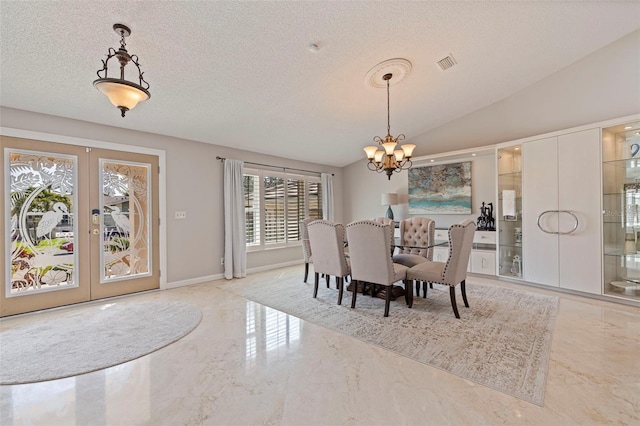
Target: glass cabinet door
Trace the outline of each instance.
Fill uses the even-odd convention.
[[[522,160],[521,147],[517,145],[498,149],[498,215],[497,219],[498,225],[499,265],[498,275],[513,278],[523,278],[522,257],[522,243],[523,239],[522,228]]]
[[[603,218],[604,294],[608,295],[640,300],[640,123],[636,122],[602,129],[603,169]]]

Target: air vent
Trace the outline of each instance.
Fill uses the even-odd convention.
[[[444,71],[452,67],[456,64],[455,60],[452,55],[449,55],[444,58],[438,61],[437,63],[441,69],[443,71]]]

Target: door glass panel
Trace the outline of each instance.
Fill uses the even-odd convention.
[[[101,283],[111,282],[138,276],[149,276],[152,269],[151,260],[151,239],[149,218],[151,213],[150,185],[151,181],[150,174],[151,168],[150,164],[138,163],[100,159],[102,190],[100,205],[102,213],[102,224],[103,246],[101,258]]]
[[[6,180],[10,197],[5,202],[5,216],[9,221],[5,229],[9,229],[5,242],[11,267],[8,271],[6,294],[7,297],[59,289],[77,287],[76,281],[78,260],[73,248],[78,246],[74,237],[78,231],[74,219],[77,215],[76,181],[77,177],[77,160],[76,156],[12,149],[6,148],[5,153],[5,169],[10,173]]]

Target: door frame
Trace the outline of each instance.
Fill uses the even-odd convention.
[[[169,288],[167,284],[167,244],[166,195],[166,151],[158,149],[137,146],[75,137],[4,127],[0,126],[0,134],[5,136],[36,140],[48,142],[82,146],[92,148],[97,148],[120,151],[153,155],[158,157],[159,170],[158,179],[159,188],[158,192],[159,210],[158,216],[160,220],[159,235],[159,249],[160,289],[163,290]]]

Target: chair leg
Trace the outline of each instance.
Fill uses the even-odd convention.
[[[455,292],[455,288],[454,286],[450,286],[450,295],[452,307],[456,318],[460,318],[457,307],[456,300]]]
[[[423,296],[423,298],[426,298],[427,294],[427,282],[422,282]],[[429,285],[432,285],[430,282]],[[419,297],[419,294],[418,295]]]
[[[343,295],[344,279],[343,277],[336,277],[336,280],[338,283],[339,292],[338,297],[338,305],[341,305]]]
[[[415,282],[416,289],[416,293],[418,296],[419,298],[420,290],[420,286],[421,282],[417,280]]]
[[[353,287],[352,294],[352,299],[351,308],[355,308],[357,293],[357,288],[359,281],[355,280],[352,280]]]
[[[409,308],[412,308],[413,300],[413,281],[411,280],[406,280],[404,281],[405,285],[405,299],[407,304]]]
[[[319,273],[315,272],[314,275],[314,292],[313,297],[316,298],[317,296],[319,280]]]
[[[309,263],[307,262],[305,262],[305,266],[304,279],[305,284],[307,281],[309,269]]]
[[[461,283],[461,291],[463,299],[465,306],[466,307],[468,308],[469,306],[466,295],[466,288],[465,281],[467,280],[463,280]]]
[[[391,292],[391,286],[387,286],[386,293],[385,302],[385,306],[384,317],[388,317],[389,315],[390,298]]]
[[[325,273],[326,284],[327,288],[330,288],[330,275],[326,274]]]

